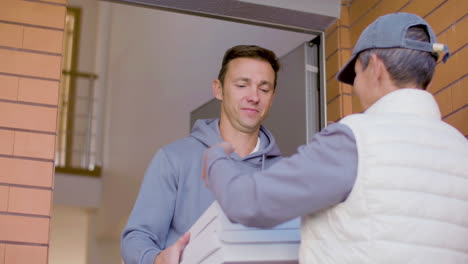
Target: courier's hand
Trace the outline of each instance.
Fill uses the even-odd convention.
[[[221,142],[211,147],[205,151],[203,158],[203,163],[202,178],[206,186],[207,168],[207,153],[213,148],[217,146],[221,146],[227,155],[231,154],[234,150],[234,146],[231,144],[227,142]]]
[[[179,264],[181,260],[181,256],[184,249],[190,240],[190,234],[191,233],[187,232],[177,240],[174,244],[162,251],[160,253],[156,258],[154,262],[154,264]]]

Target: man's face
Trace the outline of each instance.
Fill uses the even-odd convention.
[[[250,133],[254,132],[260,127],[261,123],[265,118],[271,106],[275,91],[274,90],[275,72],[269,63],[263,60],[252,58],[236,58],[228,63],[228,68],[225,76],[223,86],[218,80],[218,87],[215,91],[215,97],[222,101],[222,107],[221,120],[225,122],[224,120],[228,121],[233,128],[244,133]]]

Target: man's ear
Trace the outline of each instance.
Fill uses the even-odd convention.
[[[216,80],[213,80],[212,84],[213,96],[219,100],[222,101],[223,99],[223,94],[221,81],[218,79],[214,79]]]
[[[380,81],[385,77],[386,69],[386,68],[382,60],[374,53],[372,53],[370,57],[369,64],[369,66],[371,70],[373,75]]]

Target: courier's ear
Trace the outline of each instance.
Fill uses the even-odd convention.
[[[214,79],[212,83],[213,96],[219,100],[222,101],[223,99],[223,89],[221,81],[218,79]]]
[[[383,61],[377,56],[378,55],[374,53],[370,56],[368,65],[366,70],[370,72],[368,76],[371,76],[372,86],[377,87],[383,86],[383,85],[389,81],[390,81],[390,76]]]

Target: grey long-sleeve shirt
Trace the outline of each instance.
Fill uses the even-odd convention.
[[[355,138],[350,128],[343,124],[337,123],[329,126],[314,136],[311,143],[298,147],[298,153],[283,159],[264,171],[252,173],[242,173],[235,167],[235,161],[229,158],[221,147],[216,146],[206,152],[207,164],[207,185],[230,220],[249,226],[268,228],[297,217],[313,213],[344,201],[352,190],[357,174],[358,157]]]

